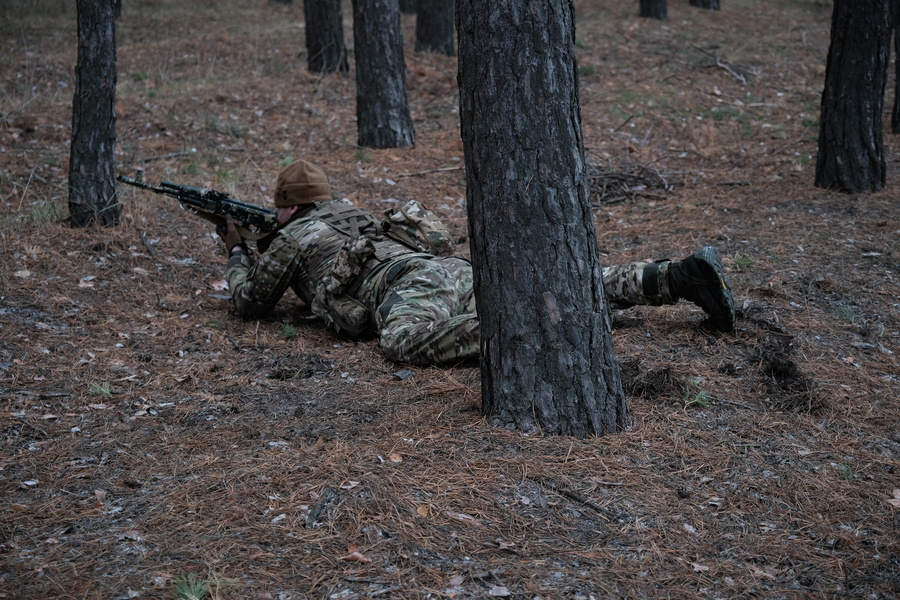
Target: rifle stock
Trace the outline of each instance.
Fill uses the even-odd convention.
[[[266,236],[277,228],[277,211],[233,199],[220,192],[162,181],[159,185],[149,184],[139,179],[118,175],[116,180],[129,185],[174,198],[179,202],[181,208],[198,216],[218,226],[226,224],[226,216],[230,215],[235,220],[239,232],[244,239],[258,240]]]

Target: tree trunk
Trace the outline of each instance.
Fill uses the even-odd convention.
[[[645,18],[652,18],[660,20],[667,20],[667,4],[666,0],[640,0],[640,9],[639,16]]]
[[[405,147],[414,145],[415,135],[408,105],[402,31],[397,0],[353,0],[354,22],[353,26],[356,70],[358,143],[362,147],[385,148]]]
[[[117,225],[120,215],[114,166],[115,134],[115,105],[116,69],[115,28],[113,3],[108,0],[76,0],[78,38],[77,62],[75,72],[75,91],[73,101],[69,173],[69,203],[71,225],[78,227],[97,221],[106,226]]]
[[[341,0],[304,0],[305,31],[308,71],[323,74],[338,72],[349,72],[349,68],[342,24]]]
[[[720,4],[719,0],[690,0],[689,3],[692,7],[693,6],[706,9],[716,10],[720,10]]]
[[[611,336],[611,323],[597,250],[582,138],[575,47],[574,9],[571,0],[548,0],[541,2],[459,0],[458,9],[460,111],[467,179],[467,201],[478,313],[481,324],[481,366],[483,411],[496,426],[582,437],[623,430],[627,423],[626,404]]]
[[[434,52],[449,56],[455,56],[454,37],[454,0],[420,0],[416,20],[416,35],[415,52]]]
[[[825,81],[822,96],[815,186],[852,193],[877,191],[885,186],[886,168],[883,144],[883,110],[891,36],[893,26],[891,0],[866,0],[862,2],[835,0],[832,19],[831,40],[827,61]]]
[[[895,93],[892,111],[891,126],[892,133],[896,134],[900,133],[900,60],[897,59],[900,57],[900,9],[894,7],[893,23],[894,37],[895,77]]]
[[[408,14],[416,14],[417,10],[418,0],[399,0],[399,9],[401,13]]]

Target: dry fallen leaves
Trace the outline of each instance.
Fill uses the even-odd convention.
[[[894,489],[892,492],[893,498],[888,500],[888,503],[897,508],[900,508],[900,489]]]
[[[480,526],[482,522],[478,519],[466,514],[447,510],[443,513],[450,518],[455,520],[466,524]]]
[[[340,560],[345,561],[357,562],[364,563],[371,563],[372,560],[358,551],[358,546],[354,545],[348,546],[348,554],[340,558]]]

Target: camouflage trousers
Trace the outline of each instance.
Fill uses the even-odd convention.
[[[471,264],[464,260],[454,257],[413,257],[396,262],[364,282],[359,293],[360,300],[372,307],[374,298],[384,298],[373,309],[381,349],[387,358],[394,361],[415,364],[439,364],[477,358],[479,350],[479,326],[475,305]]]
[[[453,257],[417,257],[402,260],[367,279],[360,290],[360,300],[370,306],[377,303],[374,312],[381,350],[387,358],[396,362],[415,364],[442,364],[477,358],[480,346],[479,325],[474,299],[472,268],[467,261]],[[636,305],[659,305],[673,302],[666,281],[667,262],[655,263],[635,263],[604,268],[604,284],[610,305],[615,308],[625,308]],[[645,293],[644,272],[647,266],[654,266],[647,272],[656,276],[656,294],[650,296]],[[384,298],[379,304],[374,298]]]
[[[603,269],[604,286],[606,291],[608,301],[611,307],[621,309],[637,305],[649,305],[658,306],[675,302],[670,292],[667,279],[668,267],[671,261],[661,261],[654,263],[639,262],[608,267]],[[645,277],[655,277],[656,281],[645,281]],[[647,289],[654,290],[648,293]]]

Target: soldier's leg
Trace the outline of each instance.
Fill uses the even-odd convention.
[[[434,260],[446,268],[452,278],[459,298],[459,302],[457,307],[459,314],[476,312],[474,289],[473,272],[471,263],[464,259],[452,256],[450,257],[436,257]]]
[[[708,314],[711,326],[724,331],[730,331],[734,328],[735,316],[733,293],[725,277],[721,257],[716,248],[709,246],[700,249],[690,256],[680,261],[667,260],[650,263],[636,263],[604,268],[604,284],[610,305],[616,308],[625,308],[636,305],[654,305],[673,304],[681,298],[687,299],[701,307]]]
[[[477,357],[479,349],[479,322],[474,312],[464,312],[460,309],[465,303],[457,288],[455,280],[445,268],[433,261],[423,261],[422,267],[409,272],[392,284],[391,291],[376,311],[375,318],[380,337],[380,346],[386,357],[393,361],[415,364],[444,364]]]
[[[674,304],[678,300],[670,293],[667,277],[670,260],[654,262],[641,262],[605,267],[603,271],[604,285],[609,303],[613,308],[626,308],[637,305],[650,305],[657,306],[665,304]]]

